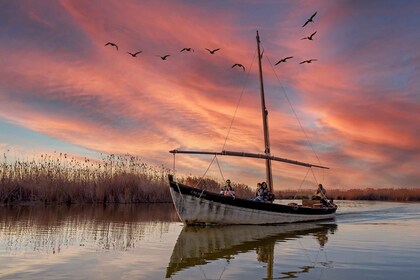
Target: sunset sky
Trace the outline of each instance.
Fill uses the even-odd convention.
[[[370,187],[420,187],[420,1],[352,1],[348,0],[314,1],[277,0],[215,1],[142,1],[136,0],[10,1],[0,0],[0,151],[8,151],[11,157],[33,158],[41,153],[57,151],[96,158],[100,153],[131,154],[140,156],[147,163],[172,167],[173,157],[168,151],[174,149],[222,151],[222,149],[258,153],[264,153],[255,35],[258,29],[262,40],[264,80],[269,121],[272,155],[329,166],[332,170],[308,172],[308,168],[273,162],[275,188],[289,188],[308,187],[322,181],[327,187],[353,188]],[[254,186],[256,182],[264,180],[264,160],[217,157],[225,178]],[[178,155],[175,160],[178,174],[203,175],[212,160],[211,156]],[[220,180],[220,175],[217,165],[212,165],[208,174]],[[288,56],[294,56],[285,63],[274,66],[277,61]],[[224,143],[238,104],[238,108],[225,147]],[[306,20],[315,12],[314,22],[302,27]],[[311,57],[318,60],[310,64],[298,64]],[[312,41],[300,40],[316,31]],[[142,50],[135,59],[126,53]],[[179,52],[184,47],[192,47],[195,52]],[[246,69],[230,67],[235,63],[242,63]],[[113,46],[104,46],[108,41],[118,45],[118,51]],[[221,49],[212,55],[206,49]],[[170,55],[165,62],[157,56]]]

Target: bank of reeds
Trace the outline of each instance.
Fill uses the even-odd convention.
[[[167,175],[169,170],[163,167],[152,167],[146,164],[138,157],[127,155],[119,156],[113,155],[105,156],[102,160],[82,159],[70,157],[62,153],[55,155],[42,154],[39,159],[27,161],[17,160],[11,163],[7,162],[6,154],[3,155],[3,161],[0,167],[0,203],[40,202],[48,204],[53,203],[128,203],[151,202],[170,202],[170,196],[167,184]]]
[[[399,201],[403,202],[412,201],[420,201],[420,189],[410,188],[368,188],[364,189],[351,189],[347,190],[333,189],[327,189],[327,195],[329,198],[341,200],[359,200],[382,201]],[[298,199],[307,198],[313,194],[315,189],[313,190],[302,190],[298,192],[295,190],[290,190],[280,191],[277,195],[278,198],[287,199],[291,199],[295,198]]]
[[[102,203],[126,203],[171,202],[167,178],[170,170],[163,166],[157,167],[146,164],[139,157],[128,155],[109,155],[97,160],[71,157],[64,153],[44,154],[37,159],[31,160],[16,160],[9,163],[4,152],[3,159],[0,163],[0,203],[5,204],[40,202],[45,204]],[[221,187],[215,180],[191,177],[177,179],[194,186],[208,190],[218,192]],[[237,196],[250,197],[252,192],[244,185],[236,185]]]
[[[101,203],[101,204],[118,203],[171,202],[167,176],[171,171],[163,166],[157,167],[146,164],[138,156],[124,155],[111,155],[105,156],[101,159],[75,158],[63,153],[43,154],[38,159],[28,160],[16,160],[12,162],[8,162],[6,153],[4,153],[0,164],[0,203],[9,204],[38,202],[46,204]],[[369,188],[365,189],[354,189],[348,190],[328,189],[328,196],[333,199],[350,200],[410,201],[420,201],[420,189]],[[213,179],[195,177],[177,178],[178,180],[192,186],[214,192],[219,192],[221,185]],[[288,190],[276,192],[276,197],[281,199],[306,198],[312,194],[314,190]],[[234,184],[237,197],[248,199],[254,195],[255,190],[243,184]]]

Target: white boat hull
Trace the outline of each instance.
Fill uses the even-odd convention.
[[[170,188],[171,195],[177,212],[181,221],[185,224],[269,224],[292,223],[299,222],[316,221],[318,220],[331,219],[335,217],[335,212],[330,214],[315,215],[313,214],[309,215],[303,214],[283,213],[253,209],[231,205],[205,199],[200,197],[189,195],[185,195]],[[257,203],[264,203],[262,202],[254,202]]]

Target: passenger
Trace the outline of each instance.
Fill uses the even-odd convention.
[[[327,193],[325,189],[321,183],[320,185],[319,183],[318,188],[314,196],[313,195],[313,199],[318,200],[320,200],[320,202],[323,206],[327,207],[331,206],[336,207],[336,205],[331,201],[333,200],[329,201],[326,195]]]
[[[262,182],[261,184],[263,189],[263,197],[264,201],[267,201],[268,199],[269,194],[269,190],[266,182]]]
[[[226,186],[223,186],[220,190],[219,194],[221,195],[225,195],[224,194],[226,190]]]
[[[261,183],[257,183],[257,187],[255,196],[258,197],[259,195],[259,191],[262,187]]]
[[[252,200],[258,202],[263,201],[263,192],[261,183],[257,183],[257,187],[256,191],[255,196]]]
[[[272,203],[274,201],[275,197],[276,196],[272,193],[270,191],[267,186],[267,184],[268,183],[264,182],[262,184],[264,188],[265,191],[264,196],[264,201],[266,201]]]
[[[226,196],[230,196],[235,197],[235,191],[232,185],[231,186],[231,182],[228,178],[226,181],[226,186],[225,186],[221,189],[224,189],[224,193],[222,193]]]
[[[319,183],[318,188],[315,194],[315,197],[319,199],[324,198],[326,198],[326,191],[323,187],[321,183],[320,185]]]
[[[257,184],[258,188],[256,193],[256,197],[252,200],[259,202],[263,202],[267,201],[269,193],[267,188],[267,184],[264,182]]]

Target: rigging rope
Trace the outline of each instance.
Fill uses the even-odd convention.
[[[306,178],[309,173],[310,169],[313,169],[311,168],[312,167],[308,168],[308,170],[304,178],[297,191],[293,199],[296,199],[296,197],[301,188],[303,184],[306,180]]]
[[[250,66],[248,69],[247,75],[244,82],[240,96],[233,115],[227,134],[223,145],[222,150],[224,150],[231,130],[241,101],[250,73],[250,69],[251,69],[255,60],[257,50],[256,52],[255,50],[254,55]],[[213,158],[204,174],[200,177],[200,179],[196,185],[194,186],[196,187],[200,184],[204,177],[207,173],[216,158],[216,161],[224,183],[224,177],[217,158],[216,155]],[[174,160],[174,166],[175,164],[175,158]]]
[[[237,105],[235,109],[234,114],[231,121],[226,137],[222,148],[223,151],[225,147],[234,121],[240,104],[242,97],[244,93],[245,87],[247,83],[250,73],[251,70],[256,56],[257,50],[255,50],[254,54],[250,67],[248,68],[248,72],[244,82],[240,97],[239,98]]]
[[[313,176],[316,183],[317,185],[318,183],[318,181],[314,173],[312,168],[310,168]]]
[[[299,118],[297,115],[296,111],[295,111],[289,98],[285,89],[280,80],[268,55],[266,53],[266,58],[269,63],[276,78],[279,83],[283,93],[300,127],[305,137],[307,142],[311,148],[313,150],[312,151],[317,159],[319,164],[322,165],[320,160],[306,132],[303,127]],[[324,175],[324,171],[323,169],[323,173]]]
[[[199,181],[198,182],[195,186],[196,189],[197,187],[201,182],[204,177],[204,175],[205,177],[207,173],[214,161],[216,157],[216,155],[215,155],[210,163],[210,164],[203,175],[201,176]]]
[[[221,168],[216,155],[215,154],[216,162],[217,163],[222,179],[224,184],[225,181]]]

